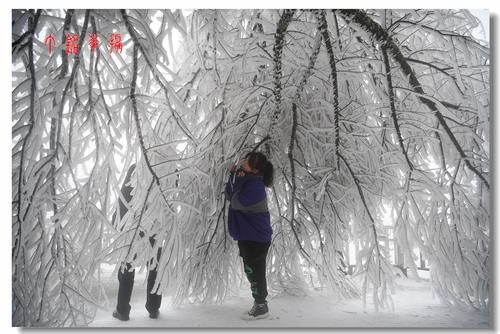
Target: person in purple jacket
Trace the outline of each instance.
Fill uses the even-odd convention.
[[[271,186],[273,181],[273,166],[263,153],[250,151],[238,165],[232,167],[225,191],[226,198],[230,203],[228,213],[228,227],[231,237],[238,242],[239,254],[243,258],[244,271],[250,283],[254,304],[252,308],[242,316],[247,320],[263,319],[269,315],[269,309],[266,300],[267,295],[266,270],[266,259],[272,236],[272,231],[265,187]]]

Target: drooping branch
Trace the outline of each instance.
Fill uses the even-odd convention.
[[[109,126],[112,120],[110,111],[107,102],[106,103],[104,92],[102,87],[102,83],[100,77],[100,72],[98,67],[101,55],[100,47],[96,47],[96,58],[94,70],[96,77],[96,78],[100,92],[100,94],[96,102],[97,105],[99,98],[102,99],[102,102],[104,106],[108,119],[107,124],[109,128]],[[91,19],[92,29],[95,34],[97,32],[97,28],[94,15]]]
[[[335,26],[335,30],[338,43],[339,50],[342,51],[342,46],[341,37],[339,29],[338,19],[337,18],[336,11],[334,10],[332,11],[333,15],[333,19]]]
[[[63,91],[57,118],[58,122],[56,138],[55,142],[58,143],[60,142],[61,133],[62,129],[62,116],[65,102],[67,94],[72,86],[80,63],[80,53],[78,52],[75,57],[70,77]],[[82,50],[82,46],[85,39],[90,15],[90,10],[85,10],[85,16],[83,25],[82,30],[79,36],[78,50]],[[54,152],[53,159],[58,155]],[[56,149],[57,152],[57,146]]]
[[[341,155],[339,156],[344,163],[350,175],[353,180],[360,198],[363,205],[371,223],[371,225],[375,239],[375,240],[377,247],[377,251],[378,249],[378,243],[377,232],[375,226],[375,221],[373,217],[367,204],[366,198],[365,196],[359,180],[356,176],[352,169],[345,158]],[[378,253],[380,254],[379,250]]]
[[[370,221],[370,225],[369,227],[372,231],[374,246],[372,249],[375,248],[376,252],[376,262],[378,265],[376,269],[377,277],[371,277],[372,282],[378,285],[374,288],[377,290],[381,283],[382,265],[382,261],[384,258],[379,246],[379,239],[374,218],[373,217],[368,206],[364,193],[359,180],[356,176],[354,172],[345,158],[341,155],[338,156],[344,163],[356,187],[357,191],[367,215],[368,215]],[[367,283],[370,275],[366,274],[364,279],[365,281],[364,285],[366,290]],[[373,252],[371,252],[367,262],[367,267],[370,264]],[[376,310],[378,307],[378,303],[375,303]],[[378,294],[374,291],[374,298]],[[366,292],[363,297],[365,300],[366,296]]]
[[[28,42],[28,70],[30,74],[30,98],[29,113],[28,130],[26,136],[24,137],[20,155],[19,174],[17,188],[17,216],[18,230],[14,244],[13,262],[15,265],[15,270],[13,274],[15,280],[17,273],[17,260],[20,250],[23,246],[23,220],[21,220],[22,214],[23,199],[24,173],[25,152],[31,136],[35,123],[35,106],[36,84],[35,67],[33,49],[34,37],[33,33],[36,28],[35,18],[30,17],[28,20],[28,31],[30,31]]]
[[[140,120],[137,107],[136,92],[136,86],[138,70],[138,53],[137,55],[138,46],[134,44],[133,49],[133,61],[132,80],[130,86],[130,97],[132,105],[132,110],[135,122],[138,137],[141,149],[145,162],[157,185],[159,185],[159,179],[156,174],[150,162],[145,145],[141,127]]]
[[[291,185],[290,204],[290,224],[298,245],[304,254],[309,258],[308,254],[302,247],[296,231],[294,223],[295,221],[295,212],[296,188],[296,172],[293,152],[295,143],[297,140],[297,133],[298,119],[297,104],[300,98],[302,92],[311,74],[317,59],[321,45],[321,36],[319,30],[316,34],[315,42],[312,53],[309,59],[308,65],[297,88],[292,104],[292,124],[287,156],[288,156],[290,167],[290,181]]]
[[[56,195],[56,174],[55,176],[56,166],[55,159],[51,159],[50,165],[50,170],[49,177],[51,181],[50,190],[52,199],[52,204],[53,214],[57,216],[58,210],[57,202],[55,201]],[[56,149],[56,144],[57,126],[61,124],[57,117],[53,117],[51,120],[50,141],[49,144],[50,152],[55,155]],[[63,80],[66,75],[68,68],[68,56],[64,50],[61,51],[62,62],[61,67],[61,71],[58,76],[56,80]],[[65,37],[70,25],[74,12],[74,10],[68,10],[66,14],[62,32],[62,44],[64,41]],[[54,108],[58,105],[54,94],[53,103]],[[63,99],[60,103],[64,103]]]
[[[408,79],[409,83],[417,94],[417,98],[432,111],[448,136],[461,157],[470,170],[479,177],[489,190],[489,183],[484,176],[476,167],[472,165],[469,159],[445,120],[442,114],[433,101],[427,98],[424,90],[413,70],[406,60],[398,46],[383,28],[369,17],[363,10],[349,10],[343,9],[338,11],[346,18],[350,19],[366,31],[372,35],[374,39],[384,45],[394,59],[400,66],[402,72]]]
[[[335,164],[339,169],[339,147],[340,143],[339,124],[339,117],[340,113],[339,104],[339,94],[338,85],[336,64],[327,24],[325,12],[324,10],[315,11],[315,15],[318,21],[318,28],[321,34],[324,41],[328,56],[332,80],[333,94],[334,121],[335,141]]]
[[[33,21],[27,25],[29,25],[28,30],[23,34],[15,41],[12,44],[12,53],[16,53],[21,51],[32,42],[36,28],[37,28],[39,19],[42,11],[40,8],[34,15],[31,9],[29,12],[31,16],[27,19],[29,23],[31,19]]]
[[[277,120],[278,120],[281,114],[281,95],[282,87],[281,83],[282,73],[282,58],[283,50],[285,39],[285,33],[292,18],[296,10],[285,9],[278,23],[277,28],[275,35],[275,43],[273,47],[273,57],[274,67],[273,71],[274,81],[273,80],[274,86],[275,106],[274,111],[271,117],[271,124],[268,134],[274,133]]]
[[[160,193],[162,196],[166,205],[169,207],[172,212],[174,212],[163,192],[161,189],[160,179],[157,174],[153,168],[148,156],[143,137],[137,105],[136,96],[136,87],[138,68],[138,52],[139,46],[136,44],[134,44],[133,49],[133,65],[132,78],[130,92],[130,97],[132,104],[132,109],[141,150],[146,164],[153,178],[153,182],[155,182],[160,189]]]
[[[392,79],[391,68],[388,55],[387,54],[386,46],[384,44],[381,48],[385,70],[386,77],[387,81],[387,87],[389,98],[390,109],[391,111],[391,115],[396,132],[398,138],[398,142],[404,156],[411,171],[414,169],[413,165],[404,146],[403,140],[396,110],[395,103],[395,99],[393,86]]]
[[[61,43],[64,43],[68,31],[74,14],[75,9],[69,9],[66,13],[62,32]],[[59,80],[63,79],[66,76],[68,68],[68,56],[65,50],[61,50],[61,57],[62,59],[61,70],[58,77]]]
[[[127,29],[134,43],[139,49],[143,55],[145,60],[153,75],[156,81],[162,88],[169,107],[176,122],[179,127],[190,140],[194,141],[193,136],[190,132],[188,127],[184,123],[181,118],[177,111],[172,108],[169,101],[169,90],[165,82],[163,82],[162,77],[150,59],[148,54],[142,45],[139,40],[136,32],[133,26],[130,21],[126,12],[123,8],[120,12],[125,23]]]
[[[95,57],[96,50],[92,48],[90,56],[89,68],[88,83],[88,99],[86,107],[87,107],[87,114],[89,118],[90,116],[92,127],[94,132],[94,136],[96,145],[95,159],[95,163],[90,173],[89,182],[93,179],[97,167],[99,163],[100,149],[100,137],[98,134],[98,127],[96,119],[97,117],[94,111],[94,107],[95,105],[92,99],[93,95],[93,83],[92,78],[94,74],[93,70],[96,66],[97,60]],[[92,33],[96,36],[97,32],[95,21],[95,17],[93,15],[91,18]]]
[[[451,79],[451,81],[457,90],[463,95],[464,93],[457,83],[457,81],[455,77],[446,71],[453,68],[446,69],[448,68],[439,68],[441,67],[435,65],[430,62],[424,61],[418,59],[406,57],[406,61],[409,62],[415,63],[427,66],[430,68],[435,70]],[[450,108],[452,107],[450,106],[446,106]],[[446,105],[445,103],[442,104]]]

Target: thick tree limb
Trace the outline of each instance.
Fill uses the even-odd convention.
[[[36,18],[28,18],[29,31],[31,31],[28,40],[28,70],[30,74],[30,97],[28,130],[23,142],[19,167],[19,177],[17,187],[17,215],[18,231],[15,238],[13,250],[16,254],[13,254],[13,263],[15,264],[13,276],[16,277],[17,273],[17,260],[20,250],[23,246],[23,222],[21,219],[22,214],[21,214],[23,203],[24,168],[25,152],[28,143],[31,137],[35,121],[35,105],[36,83],[33,44],[33,33],[36,28]]]
[[[393,86],[392,79],[391,68],[388,55],[387,54],[386,46],[382,46],[381,48],[387,81],[387,88],[389,97],[389,101],[391,113],[392,118],[398,139],[398,142],[404,156],[410,169],[413,170],[414,168],[412,163],[408,156],[407,152],[404,146],[402,135],[397,116],[395,105],[395,99]]]
[[[281,83],[282,73],[282,55],[284,44],[284,36],[290,22],[296,10],[291,10],[285,9],[279,21],[277,26],[277,30],[275,34],[275,44],[273,48],[274,74],[274,85],[275,107],[274,111],[271,117],[271,124],[270,128],[269,133],[274,133],[274,129],[279,118],[281,113],[281,95],[282,87]]]
[[[328,55],[331,74],[332,79],[333,95],[334,120],[335,140],[335,164],[339,169],[339,144],[340,146],[339,121],[340,110],[339,107],[339,94],[338,85],[336,64],[327,24],[325,12],[324,10],[314,12],[318,21],[318,28],[322,36]]]

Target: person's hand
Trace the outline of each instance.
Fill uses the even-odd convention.
[[[239,170],[242,170],[242,166],[243,160],[240,160],[237,164],[233,165],[230,169],[230,172],[237,172],[237,175],[240,176],[239,174],[240,174]]]
[[[242,169],[241,165],[235,165],[230,168],[230,172],[235,172],[236,174],[236,176],[241,177],[246,175],[245,171]]]

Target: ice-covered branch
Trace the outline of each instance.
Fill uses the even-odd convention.
[[[392,80],[391,68],[385,44],[381,48],[387,82],[387,89],[389,97],[389,102],[391,113],[391,115],[396,132],[398,138],[398,142],[404,156],[410,169],[413,170],[414,168],[412,163],[408,156],[408,154],[405,148],[398,119],[397,113],[395,105],[395,98]]]
[[[333,95],[334,128],[335,132],[335,165],[339,168],[340,133],[339,122],[340,113],[339,102],[339,92],[338,85],[336,64],[332,45],[329,34],[325,11],[323,10],[319,10],[315,12],[315,14],[318,21],[318,28],[323,40],[324,41],[328,56],[330,68],[330,74],[332,79]]]
[[[489,190],[489,182],[481,172],[474,166],[471,163],[457,139],[445,120],[442,114],[434,102],[424,96],[425,94],[422,86],[411,67],[408,63],[397,45],[383,28],[369,17],[367,14],[360,10],[338,10],[342,15],[350,19],[371,34],[376,41],[383,43],[394,59],[400,66],[402,71],[407,78],[413,89],[419,94],[418,99],[433,112],[449,138],[465,163],[474,174],[476,174],[487,187]]]
[[[281,84],[282,74],[282,59],[283,49],[285,41],[285,34],[289,24],[296,10],[291,10],[285,9],[277,25],[277,29],[275,35],[275,43],[273,47],[273,60],[274,64],[273,77],[275,104],[274,110],[271,119],[271,124],[269,134],[274,133],[276,125],[281,113],[282,83]]]
[[[134,117],[136,128],[140,146],[145,163],[153,178],[153,182],[160,188],[160,193],[165,203],[170,209],[173,213],[173,210],[169,202],[161,189],[160,178],[159,178],[150,161],[148,154],[148,150],[146,149],[142,132],[139,114],[137,106],[136,93],[136,87],[138,68],[138,52],[139,46],[136,44],[134,44],[133,51],[133,62],[132,79],[130,89],[130,97],[132,105],[132,110]]]
[[[25,168],[24,164],[25,158],[25,152],[28,148],[28,144],[30,140],[33,129],[35,125],[35,116],[36,86],[35,68],[33,50],[34,38],[33,34],[36,27],[35,18],[28,18],[30,34],[28,40],[28,67],[27,69],[30,74],[30,92],[29,113],[28,130],[26,135],[22,141],[23,142],[20,155],[17,190],[17,216],[18,230],[13,241],[15,254],[13,254],[14,273],[13,274],[14,280],[17,278],[19,265],[18,260],[20,252],[23,247],[24,243],[23,227],[24,223],[21,219],[24,201],[23,194],[24,192],[23,187],[26,181],[24,175]]]
[[[169,99],[169,93],[172,94],[174,99],[178,99],[174,92],[169,92],[168,84],[165,79],[159,72],[155,65],[141,43],[138,38],[135,30],[129,19],[127,14],[125,10],[121,10],[121,14],[124,21],[127,29],[134,43],[139,49],[143,55],[145,60],[153,75],[156,81],[162,88],[164,92],[167,103],[170,109],[175,120],[179,127],[190,140],[194,140],[192,135],[187,127],[182,120],[182,117],[178,114],[176,110],[172,108]]]
[[[35,31],[38,25],[38,23],[42,10],[40,9],[33,14],[33,10],[29,10],[30,16],[28,19],[29,23],[29,29],[24,33],[16,40],[12,44],[12,53],[16,53],[22,51],[27,45],[29,48],[29,44],[33,42]]]

